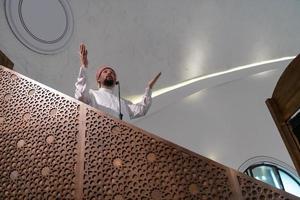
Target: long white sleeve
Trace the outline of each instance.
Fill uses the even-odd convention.
[[[81,66],[80,69],[79,74],[77,80],[75,84],[75,98],[88,104],[90,103],[90,98],[88,86],[88,82],[86,72],[86,67]]]
[[[148,111],[150,107],[152,102],[152,98],[151,96],[152,92],[150,88],[148,87],[147,87],[141,101],[139,103],[135,104],[131,103],[132,102],[127,101],[127,108],[129,116],[132,119],[144,116]]]

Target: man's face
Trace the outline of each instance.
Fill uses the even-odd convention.
[[[110,68],[105,68],[101,73],[98,81],[102,87],[113,88],[115,86],[116,80],[116,75],[114,71]]]

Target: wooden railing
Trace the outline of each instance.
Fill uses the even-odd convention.
[[[187,199],[296,199],[298,198],[261,182],[163,139],[134,126],[119,120],[76,100],[4,67],[0,67],[0,199],[99,199],[103,200],[110,199],[116,200],[129,199],[136,200],[145,199],[164,200]]]

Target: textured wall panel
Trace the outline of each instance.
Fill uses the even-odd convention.
[[[268,185],[263,185],[259,183],[261,182],[254,181],[248,177],[244,176],[238,176],[238,180],[240,184],[241,189],[243,198],[246,199],[270,199],[274,200],[285,199],[290,199],[281,194],[277,191],[272,190]]]
[[[84,194],[88,199],[94,198],[107,199],[212,199],[232,199],[232,193],[231,186],[228,179],[228,173],[226,168],[205,158],[189,154],[181,149],[142,133],[137,129],[125,124],[119,124],[115,121],[106,117],[100,115],[92,110],[88,110],[87,115],[86,150],[85,157],[88,158],[85,165]]]
[[[229,199],[298,199],[282,191],[273,188],[206,158],[196,154],[117,119],[111,117],[97,110],[8,69],[0,68],[0,199],[71,199],[132,200],[148,199],[157,200]]]
[[[76,162],[76,136],[78,133],[78,115],[77,106],[74,102],[67,100],[63,97],[8,71],[0,70],[0,156],[0,199],[55,199],[60,197],[73,198],[75,190],[74,183],[75,174],[73,169]]]

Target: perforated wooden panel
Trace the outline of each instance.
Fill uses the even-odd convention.
[[[67,199],[138,200],[142,199],[157,200],[230,199],[278,199],[296,199],[296,197],[264,185],[229,168],[187,150],[131,125],[107,115],[95,109],[8,69],[0,67],[0,199]]]
[[[189,154],[160,140],[141,133],[139,129],[124,125],[100,115],[92,110],[88,110],[87,119],[86,150],[85,155],[87,159],[85,167],[84,194],[88,199],[96,198],[105,199],[231,199],[232,193],[228,178],[228,173],[226,168],[205,158]]]
[[[238,181],[239,181],[242,192],[242,195],[244,199],[259,199],[278,200],[283,199],[285,200],[290,199],[292,198],[290,196],[288,199],[288,197],[282,194],[278,191],[273,190],[269,187],[266,185],[260,184],[259,182],[255,181],[254,181],[248,177],[238,176]],[[291,199],[296,199],[297,198],[293,198]]]
[[[62,197],[71,199],[74,198],[75,189],[74,184],[75,173],[74,168],[76,161],[76,136],[78,133],[78,117],[77,104],[40,86],[7,71],[0,70],[0,157],[0,199],[54,199]]]

